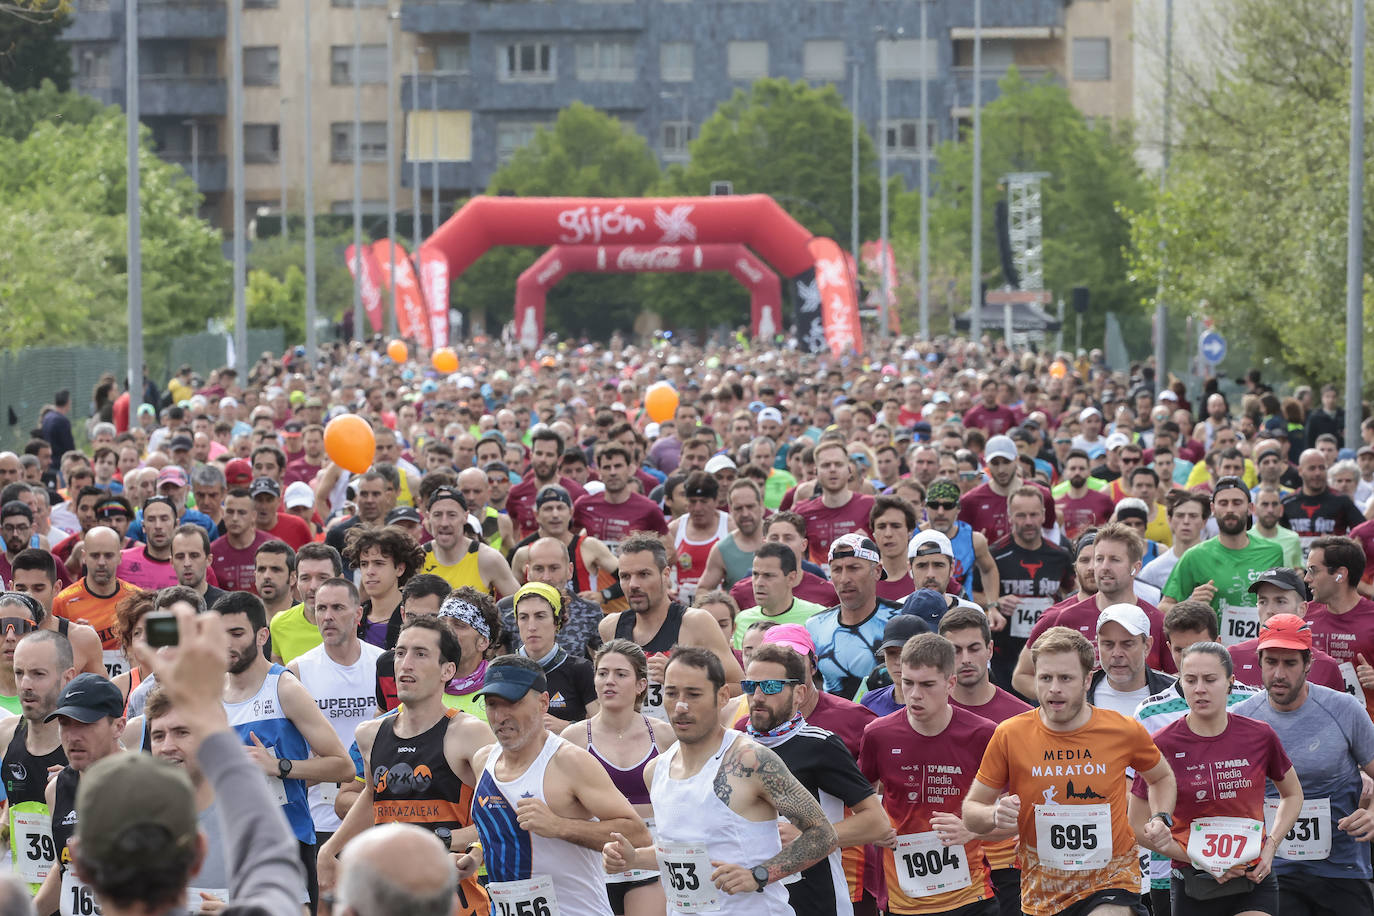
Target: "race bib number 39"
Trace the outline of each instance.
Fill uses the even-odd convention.
[[[1110,806],[1105,804],[1095,805],[1036,805],[1035,810],[1036,846],[1040,863],[1047,867],[1064,871],[1088,871],[1106,867],[1112,858],[1112,827]]]
[[[1330,802],[1328,798],[1305,799],[1295,825],[1278,844],[1277,856],[1290,861],[1307,861],[1324,860],[1330,857],[1333,825],[1331,817]],[[1278,799],[1265,799],[1265,826],[1267,831],[1272,831],[1278,808]]]
[[[39,811],[19,811],[11,809],[11,826],[16,871],[23,880],[30,883],[41,883],[47,876],[55,861],[55,848],[50,831],[51,816]]]
[[[1258,607],[1226,605],[1222,611],[1220,640],[1223,645],[1230,646],[1258,637],[1259,630]]]
[[[491,883],[488,887],[492,905],[492,916],[560,916],[551,877],[547,875],[537,875],[529,879],[518,881]]]
[[[709,880],[713,870],[707,848],[704,844],[661,841],[656,844],[656,855],[660,870],[660,881],[665,891],[669,913],[695,913],[719,910],[720,906],[717,888]]]
[[[912,898],[925,898],[968,887],[972,884],[964,845],[944,846],[935,830],[921,833],[898,836],[894,855],[897,875],[902,892]]]
[[[1217,877],[1239,864],[1249,862],[1259,857],[1263,841],[1264,823],[1258,820],[1233,817],[1208,817],[1195,820],[1190,825],[1187,851],[1193,864]]]

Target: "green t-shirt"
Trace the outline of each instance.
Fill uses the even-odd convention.
[[[1284,559],[1283,565],[1297,569],[1301,569],[1303,564],[1301,538],[1295,531],[1277,525],[1275,537],[1269,538],[1256,534],[1252,529],[1251,534],[1252,538],[1258,538],[1271,541],[1278,544],[1282,551]]]
[[[773,469],[765,483],[764,503],[765,507],[774,510],[778,509],[788,490],[798,485],[795,478],[788,470]]]
[[[22,708],[18,696],[10,696],[0,695],[0,707],[16,715],[22,715]]]
[[[736,627],[733,639],[733,646],[737,649],[741,648],[744,635],[753,623],[764,620],[780,625],[785,624],[804,624],[811,617],[825,609],[823,606],[794,597],[792,605],[782,614],[775,616],[765,615],[761,608],[757,606],[741,611],[736,618]]]
[[[322,643],[322,637],[316,624],[310,622],[305,616],[303,603],[299,603],[278,614],[269,622],[273,652],[282,659],[282,664],[289,665],[294,659]]]
[[[487,715],[484,697],[476,693],[460,695],[455,695],[445,692],[442,696],[443,705],[448,708],[456,709],[470,714],[483,721],[487,721]]]
[[[1095,477],[1089,476],[1085,483],[1085,487],[1090,490],[1101,491],[1106,490],[1110,483]],[[1052,497],[1057,499],[1067,493],[1071,486],[1070,481],[1065,480],[1057,484],[1051,489]]]
[[[1220,641],[1225,645],[1231,645],[1258,637],[1259,622],[1255,596],[1249,592],[1249,587],[1262,571],[1284,564],[1283,551],[1276,542],[1252,536],[1245,547],[1235,550],[1224,547],[1217,536],[1195,545],[1182,555],[1162,589],[1163,596],[1179,601],[1186,599],[1198,585],[1211,581],[1217,589],[1211,605],[1217,613],[1220,627]]]

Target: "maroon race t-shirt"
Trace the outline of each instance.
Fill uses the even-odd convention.
[[[255,530],[253,543],[249,547],[240,549],[231,546],[227,534],[211,542],[211,567],[219,582],[219,587],[227,591],[246,591],[256,594],[254,572],[256,551],[260,545],[273,538],[267,532]]]
[[[806,522],[806,535],[809,541],[808,558],[814,563],[823,565],[827,563],[830,544],[836,539],[846,534],[857,531],[869,535],[869,516],[874,501],[873,497],[863,494],[851,493],[849,500],[841,507],[831,508],[824,505],[822,496],[818,496],[796,505],[794,509]]]
[[[1258,654],[1258,637],[1227,647],[1233,662],[1235,679],[1246,686],[1262,687],[1261,669]],[[1326,653],[1318,649],[1313,649],[1311,668],[1307,676],[1307,681],[1339,691],[1346,691],[1344,678],[1337,661]]]
[[[535,498],[540,487],[532,471],[519,483],[510,489],[507,497],[506,510],[511,519],[516,531],[516,538],[520,539],[536,531],[538,526],[535,515]],[[570,478],[560,476],[557,481],[558,485],[567,490],[574,504],[587,494],[582,486]]]
[[[1362,523],[1351,530],[1348,536],[1358,541],[1365,553],[1366,559],[1366,566],[1361,580],[1367,583],[1374,582],[1374,519]]]
[[[1196,734],[1189,726],[1186,716],[1168,725],[1153,736],[1154,743],[1173,770],[1177,781],[1177,800],[1174,812],[1173,836],[1186,849],[1193,820],[1203,817],[1235,817],[1263,821],[1266,779],[1279,783],[1292,766],[1276,733],[1267,723],[1230,713],[1226,727],[1220,735],[1209,737]],[[1138,774],[1131,791],[1139,798],[1148,798],[1147,782]]]
[[[576,526],[585,528],[586,533],[604,542],[614,554],[618,555],[620,542],[634,532],[639,531],[667,535],[667,526],[662,510],[656,503],[637,493],[629,493],[629,499],[619,504],[608,502],[604,493],[583,496],[575,502],[574,521]]]
[[[909,572],[900,579],[887,579],[877,582],[876,593],[878,598],[900,603],[915,591],[913,578]]]
[[[994,491],[990,482],[986,482],[971,490],[960,498],[959,519],[984,535],[990,545],[1010,534],[1007,497]],[[1049,490],[1039,483],[1029,483],[1041,490],[1046,512],[1045,528],[1053,528],[1056,523],[1055,503]]]
[[[1097,623],[1101,610],[1094,595],[1057,610],[1047,609],[1033,627],[1026,645],[1032,645],[1045,631],[1054,626],[1062,626],[1079,631],[1092,643],[1096,652]],[[1168,650],[1163,633],[1163,616],[1155,605],[1137,598],[1134,603],[1145,612],[1150,621],[1152,645],[1147,657],[1147,664],[1153,669],[1167,673],[1176,673],[1172,655]]]
[[[1113,512],[1114,504],[1111,498],[1102,491],[1088,489],[1083,497],[1075,498],[1066,493],[1055,500],[1057,516],[1069,541],[1075,541],[1084,530],[1105,524]]]
[[[313,540],[313,533],[308,523],[297,516],[278,511],[276,526],[264,532],[271,538],[283,541],[296,550]]]
[[[1004,405],[998,405],[993,408],[988,408],[980,404],[965,412],[963,419],[963,425],[967,428],[971,427],[981,429],[987,432],[989,436],[1004,434],[1018,423],[1018,415],[1013,409]]]
[[[1308,605],[1306,619],[1311,627],[1314,649],[1322,649],[1344,667],[1349,666],[1349,670],[1343,671],[1349,681],[1354,681],[1354,666],[1358,664],[1357,656],[1363,655],[1366,661],[1374,664],[1374,601],[1362,596],[1346,614],[1334,614],[1323,604],[1313,602]],[[1364,697],[1367,708],[1374,717],[1374,691],[1364,690]]]
[[[967,710],[975,715],[995,723],[999,723],[1007,719],[1033,708],[1015,696],[999,687],[995,687],[995,693],[992,699],[986,703],[979,706],[971,706],[960,703],[951,696],[950,701],[951,705]]]
[[[322,469],[323,465],[311,464],[304,455],[289,462],[284,473],[283,486],[289,486],[293,483],[298,482],[310,483]]]

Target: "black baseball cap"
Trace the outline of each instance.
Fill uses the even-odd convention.
[[[275,497],[281,497],[281,488],[279,483],[275,479],[267,477],[258,477],[251,482],[250,489],[250,495],[255,497],[261,494],[269,494]]]
[[[398,506],[389,511],[385,518],[385,525],[391,525],[398,522],[407,521],[418,524],[422,523],[422,519],[418,511],[412,507],[406,506]]]
[[[436,488],[430,496],[427,505],[431,511],[437,502],[447,499],[458,502],[464,512],[468,511],[468,506],[465,498],[459,490],[451,486],[441,486]]]
[[[1277,567],[1264,570],[1248,588],[1249,593],[1257,593],[1258,587],[1263,584],[1268,584],[1297,593],[1301,600],[1308,600],[1308,589],[1301,575],[1294,569],[1287,567]]]
[[[883,640],[878,648],[880,652],[892,647],[901,647],[913,636],[923,633],[931,632],[929,626],[919,617],[909,614],[898,614],[887,621],[883,633]]]
[[[119,688],[104,676],[87,672],[77,675],[63,689],[59,697],[56,709],[45,718],[44,722],[50,722],[59,717],[66,717],[87,724],[95,722],[102,718],[118,718],[124,715],[124,700]]]
[[[572,509],[572,499],[566,489],[556,484],[549,484],[540,488],[535,498],[536,509],[550,502],[560,502]]]

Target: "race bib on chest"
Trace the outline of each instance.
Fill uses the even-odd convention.
[[[488,885],[492,906],[492,916],[560,916],[551,877],[547,875],[537,875],[529,879],[507,882],[494,882]]]
[[[340,784],[336,783],[325,782],[319,785],[320,791],[320,799],[322,803],[332,806],[337,798],[341,788]]]
[[[55,846],[50,832],[51,816],[42,811],[19,811],[11,809],[11,832],[14,864],[17,874],[26,882],[35,884],[40,883],[47,877],[55,861]]]
[[[964,845],[944,846],[935,830],[921,833],[898,836],[894,855],[899,884],[903,893],[911,898],[924,898],[969,887],[971,879]]]
[[[1291,861],[1311,861],[1328,859],[1331,851],[1333,825],[1331,819],[1330,802],[1328,798],[1305,799],[1295,825],[1278,844],[1276,856]],[[1277,799],[1265,799],[1265,829],[1272,832],[1279,803]]]
[[[1015,638],[1028,639],[1040,616],[1052,604],[1052,599],[1044,598],[1022,598],[1015,609],[1011,614],[1010,626],[1010,635]]]
[[[713,869],[706,846],[701,844],[661,841],[656,844],[656,856],[660,869],[660,882],[664,888],[670,913],[694,913],[718,910],[720,906],[718,892],[710,879]]]
[[[1220,640],[1223,645],[1230,646],[1258,637],[1259,629],[1258,607],[1227,605],[1222,609]]]
[[[1190,826],[1187,849],[1190,859],[1195,866],[1219,877],[1235,865],[1252,861],[1259,857],[1263,841],[1264,823],[1258,820],[1233,817],[1208,817],[1194,820]]]
[[[112,679],[128,671],[130,666],[121,649],[102,649],[102,659],[108,678]]]
[[[91,888],[76,877],[73,869],[69,867],[64,871],[61,885],[59,909],[61,916],[98,916],[102,911]]]
[[[1110,806],[1105,804],[1093,805],[1036,805],[1035,810],[1036,846],[1040,863],[1052,869],[1066,871],[1088,871],[1106,867],[1112,858],[1112,827]]]

